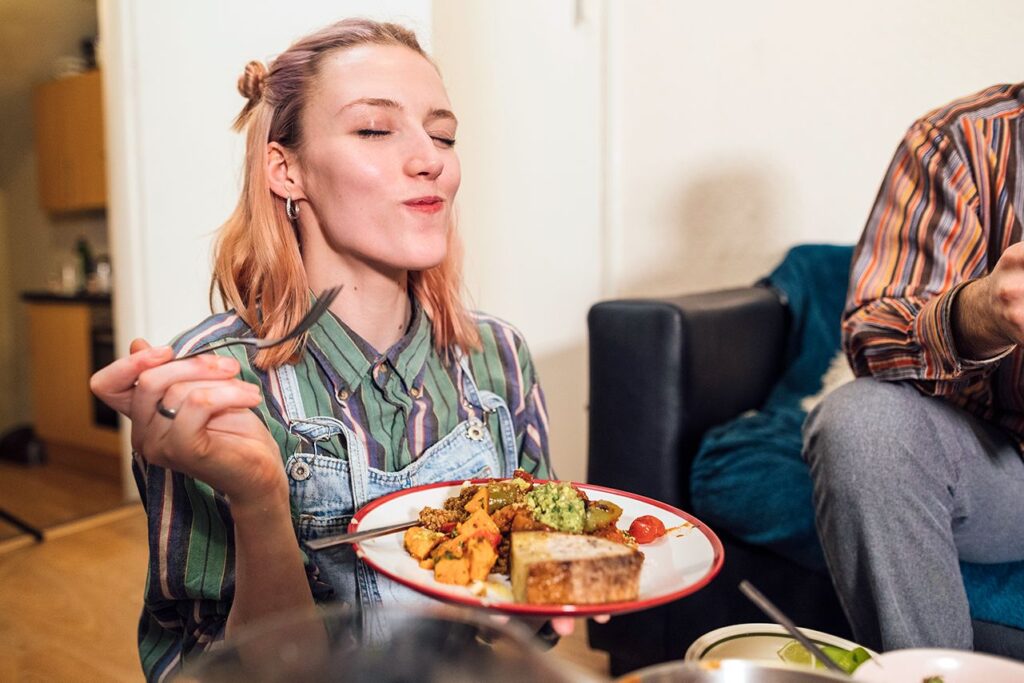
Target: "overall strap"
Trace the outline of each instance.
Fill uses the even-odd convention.
[[[284,364],[274,369],[280,389],[282,401],[282,408],[285,414],[284,416],[288,422],[305,419],[305,412],[298,381],[294,366],[290,364]]]
[[[459,362],[461,370],[463,389],[469,402],[483,411],[485,421],[490,413],[497,413],[504,458],[504,469],[503,476],[510,478],[519,464],[518,446],[515,434],[515,428],[511,413],[505,400],[493,392],[479,389],[469,366],[467,355],[459,353]]]
[[[338,433],[339,429],[345,440],[347,450],[350,486],[357,509],[368,502],[368,460],[362,442],[349,426],[332,416],[306,417],[297,376],[293,365],[282,365],[275,370],[280,388],[282,404],[289,431],[312,443],[315,455],[318,451],[317,441]]]

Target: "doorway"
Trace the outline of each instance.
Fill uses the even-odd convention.
[[[0,148],[6,151],[0,159],[0,387],[0,523],[0,552],[67,531],[120,512],[125,502],[117,417],[95,403],[88,389],[88,375],[112,358],[111,269],[108,249],[101,65],[97,64],[98,20],[95,0],[4,0],[0,10]]]

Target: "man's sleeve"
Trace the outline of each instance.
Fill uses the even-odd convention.
[[[991,371],[997,359],[972,361],[961,358],[957,351],[951,324],[951,306],[961,286],[985,274],[988,265],[986,236],[979,215],[979,195],[971,168],[966,162],[952,137],[923,120],[911,127],[894,156],[853,259],[851,279],[843,325],[843,344],[856,374],[886,380],[911,380],[925,393],[937,395],[950,394]]]

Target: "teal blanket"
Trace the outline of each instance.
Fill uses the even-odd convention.
[[[695,514],[714,528],[722,528],[743,541],[770,549],[810,569],[825,572],[824,560],[814,525],[811,478],[801,455],[801,426],[806,416],[800,401],[821,391],[823,376],[840,348],[840,322],[853,248],[845,246],[803,245],[793,248],[763,284],[775,288],[787,302],[792,321],[785,351],[782,376],[759,411],[749,412],[706,433],[691,473],[691,494]],[[1024,629],[1024,561],[995,565],[960,563],[973,618]]]

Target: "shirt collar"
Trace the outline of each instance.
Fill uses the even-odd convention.
[[[406,333],[384,353],[379,353],[330,310],[317,321],[311,329],[309,339],[315,355],[320,356],[334,370],[346,389],[354,392],[363,380],[371,376],[372,368],[381,361],[387,362],[396,372],[407,388],[412,388],[425,363],[432,344],[432,329],[430,320],[415,299],[410,297],[412,308],[412,319]]]

